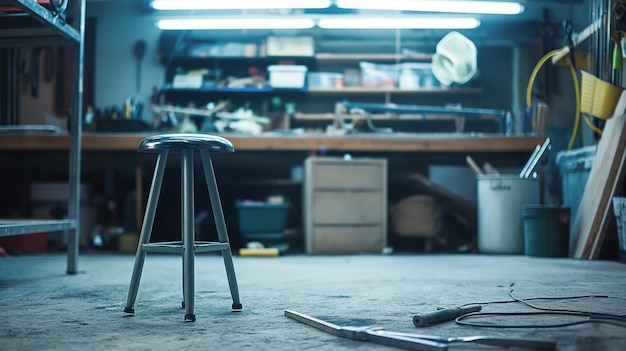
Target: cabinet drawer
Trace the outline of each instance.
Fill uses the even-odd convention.
[[[314,159],[308,160],[310,169],[310,178],[312,187],[317,189],[321,188],[330,189],[381,189],[382,183],[386,181],[386,173],[385,160],[353,160],[349,161],[339,160],[327,160]]]
[[[318,191],[313,194],[313,224],[377,224],[383,222],[384,204],[384,195],[379,191]]]
[[[386,244],[386,240],[384,232],[380,226],[348,227],[314,227],[312,233],[312,237],[307,239],[308,246],[307,253],[332,254],[359,253],[365,252],[374,253],[381,253]]]

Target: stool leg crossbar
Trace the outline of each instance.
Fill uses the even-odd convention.
[[[220,251],[223,257],[229,287],[233,302],[232,311],[239,311],[243,308],[240,300],[230,245],[211,158],[208,151],[200,150],[201,159],[216,225],[219,242],[203,242],[195,240],[194,225],[194,149],[181,150],[181,216],[182,220],[181,231],[181,241],[150,243],[150,238],[163,179],[169,151],[164,149],[159,152],[150,190],[142,227],[126,304],[125,313],[134,314],[134,308],[144,263],[147,252],[182,253],[183,263],[183,306],[185,310],[185,322],[192,322],[196,320],[194,312],[194,295],[195,291],[194,280],[194,264],[196,252],[203,252]]]

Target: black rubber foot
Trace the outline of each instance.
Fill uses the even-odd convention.
[[[243,308],[241,303],[233,303],[232,306],[232,311],[235,312],[240,312],[242,309]]]
[[[196,317],[195,314],[186,314],[184,318],[184,322],[194,322],[196,321]]]
[[[134,308],[129,307],[125,307],[124,309],[124,313],[134,314]]]

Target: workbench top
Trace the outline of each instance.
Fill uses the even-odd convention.
[[[219,134],[231,141],[237,151],[307,151],[316,152],[322,149],[329,151],[432,152],[529,152],[544,141],[545,137],[527,136],[508,136],[492,134],[432,133],[403,133],[383,134],[365,133],[345,135],[264,133],[260,135]],[[0,150],[66,150],[69,146],[69,135],[33,134],[1,134],[0,139]],[[82,151],[135,151],[140,140],[155,133],[89,133],[82,135]]]

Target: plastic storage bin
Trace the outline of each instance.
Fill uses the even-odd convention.
[[[307,78],[307,83],[309,88],[331,88],[343,85],[343,74],[339,73],[325,72],[309,72]]]
[[[571,150],[558,152],[556,158],[556,162],[558,166],[562,185],[562,201],[563,205],[571,206],[571,219],[576,218],[577,211],[584,191],[595,156],[597,147],[594,145]]]
[[[621,197],[615,196],[613,199],[613,207],[616,220],[617,224],[618,237],[619,245],[619,258],[621,263],[626,263],[626,197]]]
[[[307,71],[307,67],[302,65],[272,65],[268,67],[270,85],[274,88],[301,89],[305,86],[305,79]]]
[[[435,78],[432,72],[432,63],[414,63],[410,62],[408,63],[397,64],[397,69],[399,70],[398,79],[398,87],[402,89],[407,89],[430,88],[437,86],[438,82]]]
[[[286,227],[287,221],[287,216],[288,212],[291,207],[290,203],[262,203],[241,201],[237,201],[236,206],[238,210],[238,219],[239,229],[241,233],[249,234],[260,233],[282,233]]]
[[[360,62],[359,65],[361,72],[361,83],[363,87],[391,88],[396,87],[398,83],[399,71],[398,66],[393,64],[378,64],[367,62]]]

